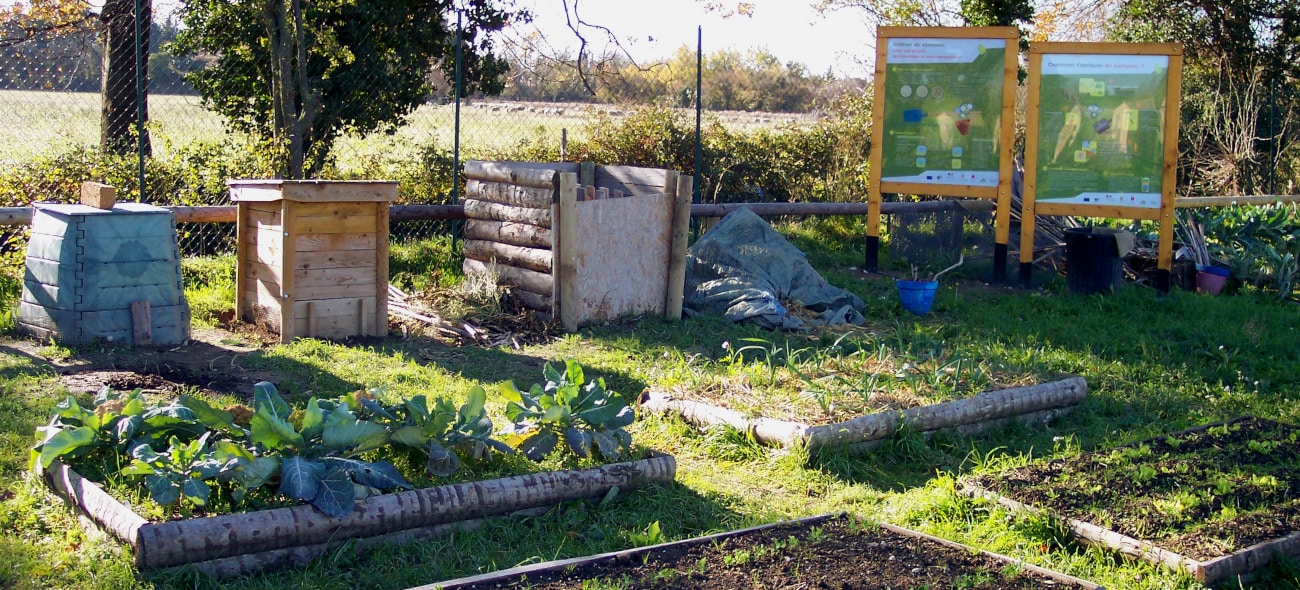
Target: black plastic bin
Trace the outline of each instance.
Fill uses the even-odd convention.
[[[1071,292],[1081,294],[1107,293],[1119,286],[1121,279],[1121,260],[1118,254],[1115,236],[1110,233],[1094,232],[1092,228],[1067,228],[1064,235],[1066,255],[1066,275],[1068,288]]]

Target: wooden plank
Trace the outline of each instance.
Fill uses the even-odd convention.
[[[1015,28],[1009,27],[914,27],[892,26],[878,26],[877,31],[877,37],[954,38],[961,38],[978,39],[989,38],[1018,39],[1018,34]],[[1009,43],[1008,48],[1014,48]]]
[[[374,268],[379,255],[377,250],[341,250],[334,251],[298,252],[295,256],[295,269],[306,270],[304,269],[352,268],[359,267]],[[387,250],[385,241],[384,246],[383,250]]]
[[[466,183],[466,197],[473,199],[520,207],[543,209],[548,208],[554,199],[554,187],[541,188],[522,186],[506,183],[471,180]]]
[[[355,217],[373,218],[376,208],[374,203],[368,202],[328,202],[326,203],[297,203],[294,208],[294,213],[301,222],[309,218],[322,217],[335,219]]]
[[[1161,208],[1094,205],[1081,205],[1069,203],[1059,203],[1048,201],[1036,201],[1034,211],[1036,215],[1063,215],[1145,220],[1159,220],[1161,215]]]
[[[470,258],[489,262],[495,260],[501,263],[545,273],[551,273],[553,263],[551,250],[529,248],[500,243],[491,241],[466,239],[464,243],[465,255]]]
[[[373,232],[375,227],[375,220],[373,214],[365,216],[350,216],[336,217],[318,216],[302,217],[295,220],[295,236],[326,234],[345,234]]]
[[[253,230],[261,230],[278,231],[282,226],[282,219],[279,211],[271,212],[261,211],[248,207],[247,218],[247,223]]]
[[[130,305],[132,322],[133,342],[134,346],[151,346],[153,343],[152,330],[152,321],[149,300],[134,301]]]
[[[1019,244],[1020,279],[1024,286],[1028,286],[1030,269],[1035,256],[1035,223],[1038,212],[1038,205],[1035,200],[1038,163],[1038,149],[1031,146],[1025,149],[1025,169],[1022,188],[1021,225],[1021,232]],[[1027,143],[1036,141],[1040,133],[1039,114],[1041,110],[1041,67],[1042,55],[1033,51],[1031,45],[1031,51],[1029,56],[1026,122],[1026,131]]]
[[[880,189],[882,193],[904,194],[934,196],[962,197],[988,199],[996,199],[998,194],[998,187],[966,185],[913,183],[888,181],[880,183]]]
[[[665,310],[675,202],[673,195],[661,194],[632,198],[590,201],[575,204],[573,246],[563,235],[571,227],[561,213],[563,253],[559,259],[559,279],[562,290],[565,284],[564,262],[574,265],[571,291],[560,291],[561,319],[568,331],[585,322],[612,319],[626,314],[647,313],[662,314]],[[564,313],[569,307],[573,315],[566,324]]]
[[[665,315],[671,319],[680,319],[682,315],[687,245],[689,239],[690,211],[693,192],[693,177],[688,175],[680,175],[674,196],[671,233],[671,246],[665,305]]]
[[[376,250],[380,242],[377,235],[372,231],[355,233],[343,233],[304,235],[297,235],[293,241],[295,251],[300,253],[324,251],[367,250]]]
[[[294,332],[303,336],[309,331],[308,304],[312,306],[311,324],[316,338],[343,338],[362,335],[369,335],[375,331],[375,318],[373,311],[376,300],[372,297],[304,302],[297,302],[294,307]]]
[[[663,193],[668,171],[663,169],[623,166],[597,166],[595,171],[593,184],[611,190],[619,190],[631,196],[642,196]]]
[[[360,283],[348,285],[336,285],[307,287],[299,284],[296,295],[299,301],[347,298],[368,297],[375,297],[387,291],[386,287],[380,290],[378,283],[365,284]]]
[[[389,240],[389,208],[387,204],[377,204],[375,216],[376,224],[375,232],[378,237],[378,246],[374,260],[376,282],[378,286],[377,299],[373,308],[374,318],[372,330],[364,333],[383,338],[387,336],[388,326],[387,318],[388,302],[388,290],[390,269]]]
[[[101,209],[110,210],[113,208],[116,202],[116,191],[114,187],[106,184],[96,182],[86,181],[81,184],[80,191],[80,202],[85,205]]]
[[[545,209],[535,209],[510,206],[471,199],[467,199],[463,202],[466,218],[529,224],[547,228],[552,227],[550,211]]]
[[[238,202],[257,201],[270,202],[284,200],[307,202],[337,202],[396,201],[397,183],[389,181],[286,180],[266,179],[264,180],[227,180],[232,201]]]
[[[871,135],[871,149],[869,155],[868,210],[865,222],[868,245],[865,263],[866,270],[874,272],[877,268],[873,244],[879,244],[880,208],[883,198],[880,180],[883,161],[884,123],[883,119],[885,110],[885,76],[887,57],[887,40],[893,28],[877,26],[875,69],[873,80],[873,121]]]
[[[559,244],[553,263],[555,284],[557,288],[559,315],[562,326],[566,331],[575,332],[578,327],[582,293],[578,289],[578,269],[581,244],[578,233],[579,222],[577,212],[577,177],[573,174],[561,174],[559,181],[559,199],[557,205],[556,234]]]
[[[1175,216],[1176,179],[1179,150],[1180,101],[1181,97],[1182,60],[1181,45],[1175,54],[1170,55],[1166,92],[1163,165],[1162,176],[1162,197],[1160,209],[1160,225],[1157,254],[1158,268],[1167,272],[1162,276],[1166,278],[1172,269],[1173,254],[1172,250],[1174,229],[1176,223]],[[1159,287],[1165,291],[1169,290],[1168,280],[1163,280]]]
[[[376,284],[376,274],[374,269],[369,267],[356,267],[352,268],[318,269],[295,270],[292,274],[294,286],[301,287],[341,286],[363,284]],[[282,274],[279,270],[264,264],[249,264],[249,276],[258,280],[277,285],[281,283]]]
[[[465,239],[485,240],[525,247],[534,248],[551,249],[551,229],[532,225],[518,223],[471,219],[465,223]]]

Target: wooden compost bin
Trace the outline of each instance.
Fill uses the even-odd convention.
[[[869,450],[905,426],[927,434],[944,429],[956,429],[962,434],[970,434],[1011,423],[1041,422],[1073,410],[1087,395],[1087,382],[1081,376],[1058,381],[986,392],[968,398],[898,411],[885,411],[865,415],[835,424],[813,426],[801,423],[763,417],[752,419],[741,412],[690,400],[676,399],[667,392],[652,390],[645,394],[640,407],[646,411],[676,415],[695,426],[726,425],[746,433],[760,443],[783,447],[804,445],[812,454],[825,447],[844,447],[853,452]]]
[[[54,338],[74,345],[99,341],[137,345],[176,345],[190,338],[190,313],[183,292],[174,216],[168,209],[135,203],[121,203],[106,209],[72,204],[38,204],[34,206],[18,320],[19,327],[43,339]]]
[[[632,314],[651,313],[680,317],[692,178],[669,170],[567,163],[555,164],[469,161],[465,167],[467,186],[464,209],[467,216],[464,271],[483,273],[494,266],[502,282],[524,306],[559,317],[566,330],[575,330],[580,324]]]
[[[237,246],[236,309],[239,318],[278,332],[285,344],[297,337],[338,338],[387,335],[389,203],[396,198],[397,183],[384,181],[329,181],[229,180],[230,199],[237,203]]]
[[[603,498],[614,487],[622,491],[675,480],[676,462],[671,455],[655,454],[647,458],[576,470],[552,471],[385,494],[358,501],[351,513],[342,518],[332,518],[307,505],[190,519],[149,522],[96,485],[57,460],[41,474],[46,484],[92,521],[131,547],[136,567],[142,570],[190,565],[215,577],[239,576],[258,570],[301,565],[352,540],[360,551],[381,543],[403,543],[481,526],[481,519],[551,506],[573,500]]]

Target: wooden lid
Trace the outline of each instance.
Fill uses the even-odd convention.
[[[237,202],[261,202],[287,200],[301,202],[364,202],[395,201],[397,196],[397,181],[358,181],[260,179],[258,180],[228,180],[231,200]]]

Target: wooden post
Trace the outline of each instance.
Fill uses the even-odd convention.
[[[250,283],[245,266],[247,261],[252,259],[247,252],[249,247],[247,243],[250,239],[249,233],[250,229],[249,206],[247,202],[237,202],[236,209],[236,260],[235,295],[236,319],[242,321],[253,321],[251,312],[248,308],[250,304],[249,298],[245,291],[246,283]]]
[[[1019,281],[1022,287],[1029,288],[1032,283],[1032,264],[1034,260],[1034,249],[1036,210],[1035,202],[1038,162],[1038,150],[1033,146],[1028,146],[1025,150],[1025,172],[1022,189],[1020,250],[1019,259]],[[1027,113],[1040,113],[1041,73],[1042,54],[1031,51],[1029,55],[1028,104]],[[1038,141],[1040,123],[1038,116],[1026,116],[1026,142]]]
[[[377,239],[376,248],[376,283],[378,287],[374,312],[375,320],[375,325],[371,334],[380,338],[386,337],[388,330],[387,312],[388,306],[389,266],[389,202],[376,202],[376,234]]]
[[[578,240],[576,223],[577,191],[577,177],[572,174],[560,174],[557,212],[559,219],[553,221],[553,228],[558,236],[559,251],[555,262],[555,278],[559,299],[559,312],[562,328],[572,333],[578,329],[577,320],[580,304],[580,295],[577,291],[577,265],[578,257],[577,246]]]
[[[689,236],[690,210],[693,191],[693,177],[689,175],[679,175],[676,185],[669,192],[674,193],[674,210],[672,220],[671,249],[665,309],[665,316],[673,320],[681,319],[684,296],[685,261]]]
[[[295,206],[295,202],[288,199],[281,199],[281,206],[282,242],[280,266],[281,275],[280,312],[280,327],[281,343],[290,344],[295,336],[294,290],[296,238],[296,228],[297,224]]]
[[[140,300],[131,303],[133,342],[134,346],[150,346],[153,344],[151,311],[149,300]]]
[[[879,269],[880,221],[880,208],[883,197],[880,185],[881,171],[883,160],[884,125],[882,123],[882,115],[885,111],[885,90],[884,85],[887,56],[887,42],[882,42],[881,27],[877,28],[877,53],[875,62],[873,108],[872,142],[869,157],[869,169],[873,178],[868,187],[868,210],[866,220],[866,235],[864,263],[863,269],[868,272],[875,272]]]
[[[112,209],[115,204],[115,187],[106,184],[88,181],[82,183],[80,201],[82,204],[101,209]]]

